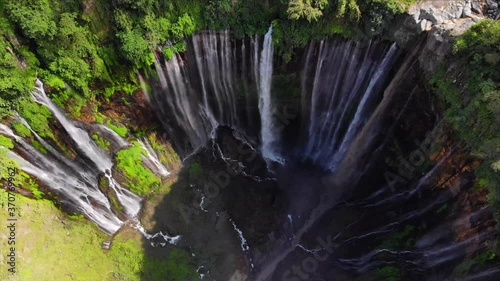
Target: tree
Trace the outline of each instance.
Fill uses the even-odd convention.
[[[302,18],[306,19],[310,22],[314,20],[315,21],[323,15],[322,10],[324,10],[328,3],[328,0],[291,0],[288,5],[287,13],[289,18],[294,20],[298,20]]]
[[[291,0],[288,5],[287,13],[289,18],[294,20],[298,20],[303,18],[310,22],[313,21],[317,21],[322,15],[328,4],[328,0]],[[333,4],[335,8],[335,15],[339,18],[343,17],[347,15],[351,19],[358,21],[360,19],[361,15],[360,9],[356,1],[357,0],[338,0]]]
[[[139,63],[144,61],[144,60],[150,52],[149,49],[149,45],[148,40],[144,39],[140,31],[136,29],[132,29],[134,30],[120,32],[117,36],[119,37],[122,44],[121,48],[124,53],[123,54],[127,59],[133,62]]]
[[[5,3],[5,7],[12,20],[19,25],[27,37],[37,40],[52,39],[56,32],[56,23],[54,19],[54,13],[48,0],[35,0],[31,1],[21,0],[7,0]]]

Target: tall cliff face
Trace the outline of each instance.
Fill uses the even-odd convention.
[[[338,250],[330,257],[338,266],[323,264],[311,275],[318,278],[345,274],[345,281],[359,276],[373,276],[377,270],[390,270],[382,264],[395,264],[398,276],[408,279],[431,278],[442,280],[460,263],[481,253],[484,244],[494,238],[494,223],[487,209],[484,191],[472,190],[474,179],[472,171],[477,162],[451,138],[451,128],[442,119],[442,115],[427,86],[427,80],[450,50],[453,38],[475,20],[465,19],[438,23],[428,30],[410,34],[405,50],[397,52],[394,43],[376,41],[324,40],[312,43],[293,58],[291,63],[274,67],[273,82],[301,90],[287,92],[288,87],[273,88],[274,106],[289,105],[296,110],[280,132],[286,141],[280,144],[288,157],[287,165],[276,168],[277,182],[271,181],[269,190],[229,186],[222,197],[213,200],[220,206],[232,206],[227,211],[248,243],[244,251],[248,267],[240,269],[252,280],[295,280],[289,268],[307,258],[315,242],[311,236],[335,233],[339,235]],[[252,87],[260,83],[253,71],[245,75],[244,69],[251,70],[259,67],[244,67],[259,61],[260,47],[251,53],[244,46],[260,46],[258,39],[239,41],[224,34],[209,34],[201,40],[195,39],[198,46],[188,46],[188,55],[197,47],[204,50],[201,56],[180,56],[166,63],[166,78],[182,73],[182,92],[187,93],[202,112],[222,110],[219,115],[240,118],[247,114],[235,113],[234,107],[256,111],[256,107],[238,106],[252,100],[255,105],[258,95],[243,91],[241,96],[234,96],[230,89],[241,79],[243,87],[251,81]],[[205,156],[222,155],[228,165],[240,157],[234,146],[214,143]],[[274,200],[273,211],[252,213],[247,210],[255,210],[254,194],[265,197],[266,191]],[[224,77],[221,86],[215,87],[218,82],[206,77],[215,73],[225,73],[224,69],[236,69],[231,78]],[[224,59],[215,59],[210,72],[205,62],[217,50],[231,54]],[[178,90],[164,91],[157,89],[153,95],[177,95]],[[266,224],[274,225],[270,234],[258,224],[265,218]],[[443,231],[443,225],[462,225],[457,230]],[[226,121],[236,132],[243,122]],[[186,82],[185,76],[209,86],[205,89],[195,82]],[[170,81],[164,89],[175,86],[175,81]],[[228,107],[220,105],[227,101],[232,101]],[[169,120],[167,112],[160,117]],[[404,265],[415,264],[415,270]],[[212,93],[204,101],[207,90]],[[343,224],[336,223],[344,215]],[[233,201],[242,202],[239,208]],[[228,150],[236,154],[227,155]],[[257,52],[257,59],[251,56]]]

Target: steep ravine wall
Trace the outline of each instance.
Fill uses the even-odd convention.
[[[399,150],[382,150],[380,154],[388,153],[391,157],[382,162],[384,167],[392,167],[397,170],[399,163],[393,163],[401,157],[407,160],[416,147],[414,140],[421,141],[427,132],[433,131],[433,126],[439,121],[441,113],[437,110],[431,96],[424,83],[451,49],[451,43],[454,37],[460,34],[481,17],[481,14],[468,13],[466,8],[455,3],[463,2],[473,4],[467,1],[453,1],[441,7],[425,6],[429,3],[425,1],[414,6],[398,30],[388,37],[404,48],[410,49],[411,44],[419,41],[423,42],[418,53],[418,63],[413,64],[408,74],[408,79],[397,93],[400,97],[394,101],[394,106],[388,106],[391,110],[388,118],[399,123],[394,129],[395,140],[388,142],[387,146],[399,147]],[[127,125],[133,134],[144,130],[149,132],[160,126],[158,121],[154,116],[151,108],[147,105],[142,92],[137,91],[133,97],[119,94],[113,96],[110,101],[101,100],[102,104],[98,109],[108,116],[117,118]],[[461,201],[457,204],[462,204],[464,212],[473,211],[484,206],[484,194],[466,190],[471,188],[470,172],[476,161],[460,150],[453,159],[445,162],[443,172],[436,176],[436,187],[445,189],[451,187],[467,191],[460,194]],[[440,145],[440,149],[428,155],[431,162],[439,159],[447,154],[455,151],[456,143],[447,136],[450,131],[445,125],[444,136],[445,140]],[[277,69],[273,82],[279,82],[290,89],[289,85],[299,86],[299,76],[297,72],[289,72],[285,69]],[[297,105],[298,91],[279,98],[285,103],[290,104],[294,114],[298,115]],[[305,55],[305,51],[300,51],[289,69],[301,64],[300,56]],[[426,172],[422,169],[416,169],[411,177],[417,178],[419,172]],[[88,114],[83,110],[82,121],[91,122],[95,121],[84,117]],[[177,171],[180,165],[178,160],[171,164],[177,167],[172,170]],[[457,236],[465,236],[464,232],[471,231],[466,227],[462,233],[457,233]],[[167,136],[168,132],[164,129],[160,129],[163,135]],[[385,170],[379,170],[371,173],[383,174]],[[275,85],[274,87],[284,93],[288,92]],[[449,177],[459,184],[450,184]],[[361,180],[369,183],[370,176]],[[291,119],[292,126],[300,126]],[[417,87],[412,87],[415,82],[419,83]],[[404,107],[404,115],[399,115]],[[461,216],[459,210],[456,216]],[[261,232],[258,236],[265,236]],[[288,81],[294,81],[290,85]],[[156,216],[162,215],[157,212]],[[465,179],[460,183],[461,178]]]

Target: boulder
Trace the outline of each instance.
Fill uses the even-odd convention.
[[[463,9],[462,17],[470,17],[472,13],[472,3],[471,5],[470,1],[466,1],[465,4],[465,5]]]
[[[476,0],[449,0],[447,1],[418,1],[409,8],[406,18],[402,19],[390,32],[391,39],[395,41],[398,45],[403,46],[409,43],[423,32],[427,31],[435,37],[431,39],[436,48],[438,41],[445,44],[439,44],[443,54],[449,47],[449,42],[442,41],[452,41],[454,37],[461,34],[473,24],[484,16],[472,13],[473,9],[481,12],[480,1]],[[430,70],[436,66],[431,62],[427,62],[425,69]],[[437,57],[442,56],[439,53]]]
[[[477,3],[473,3],[472,6],[471,10],[475,13],[478,14],[482,14],[482,10],[480,5]]]
[[[420,33],[426,30],[428,21],[426,19],[422,19],[424,20],[421,20],[418,26],[418,32]]]
[[[464,15],[469,16],[471,13],[471,4],[470,0],[464,0],[460,1],[451,1],[441,6],[435,6],[436,4],[432,2],[423,2],[415,5],[420,9],[419,15],[419,19],[425,19],[431,21],[435,24],[439,24],[449,20],[457,19],[463,17]],[[410,14],[412,14],[412,10],[410,10]]]
[[[498,3],[496,1],[492,0],[486,0],[486,3],[489,9],[494,9],[498,8]]]

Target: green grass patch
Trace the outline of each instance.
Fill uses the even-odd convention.
[[[0,280],[38,280],[42,281],[57,280],[102,280],[113,267],[113,263],[100,248],[101,242],[105,239],[105,235],[98,231],[94,225],[87,221],[74,221],[66,218],[49,200],[33,200],[17,195],[16,204],[19,210],[19,214],[16,234],[17,273],[11,276],[4,266],[0,272]],[[1,232],[0,237],[3,244],[6,240],[6,232]],[[6,221],[6,212],[0,212],[0,219]],[[4,254],[0,258],[1,264],[6,266]],[[4,190],[0,191],[2,197],[6,196]]]
[[[69,113],[71,117],[80,117],[82,108],[87,105],[88,100],[77,92],[70,88],[58,92],[54,96],[53,94],[51,99],[55,103],[60,107],[65,109]]]
[[[61,78],[56,75],[51,74],[47,74],[45,78],[44,79],[44,84],[56,90],[60,90],[59,91],[66,89],[66,86],[64,82]]]
[[[104,120],[106,119],[106,116],[99,112],[95,112],[94,115],[95,121],[100,124],[104,124]]]
[[[37,182],[29,175],[21,170],[18,163],[14,160],[9,157],[7,149],[0,148],[0,165],[3,169],[0,169],[0,180],[4,180],[6,181],[10,179],[15,187],[30,191],[34,197],[40,199],[45,194],[40,191]],[[0,135],[0,143],[3,138],[9,141],[11,140]],[[13,170],[17,170],[13,176],[12,173]],[[0,186],[2,186],[1,182]]]
[[[112,279],[117,280],[153,280],[182,281],[199,280],[195,268],[190,262],[190,256],[184,251],[175,249],[169,252],[168,257],[164,260],[152,258],[144,254],[140,240],[136,239],[117,238],[109,253],[109,255],[116,267],[112,274]],[[142,260],[142,264],[137,262]]]
[[[127,229],[120,233],[114,238],[111,249],[107,252],[101,249],[101,245],[108,237],[97,229],[95,225],[85,219],[79,214],[67,215],[58,210],[50,200],[35,200],[16,195],[16,205],[19,211],[16,235],[17,273],[12,275],[7,271],[6,258],[5,254],[0,256],[1,267],[0,280],[27,281],[35,280],[40,281],[67,280],[96,281],[115,281],[119,280],[136,281],[146,280],[157,281],[185,281],[198,280],[196,269],[188,253],[179,249],[172,249],[164,259],[150,257],[142,250],[145,244],[141,235],[133,229]],[[0,234],[0,243],[7,243],[7,233],[3,230]],[[0,212],[0,220],[6,221],[8,212]],[[0,190],[0,197],[6,198],[5,190]]]
[[[123,207],[119,202],[114,196],[111,196],[109,197],[112,205],[116,210],[123,211],[124,208]]]

